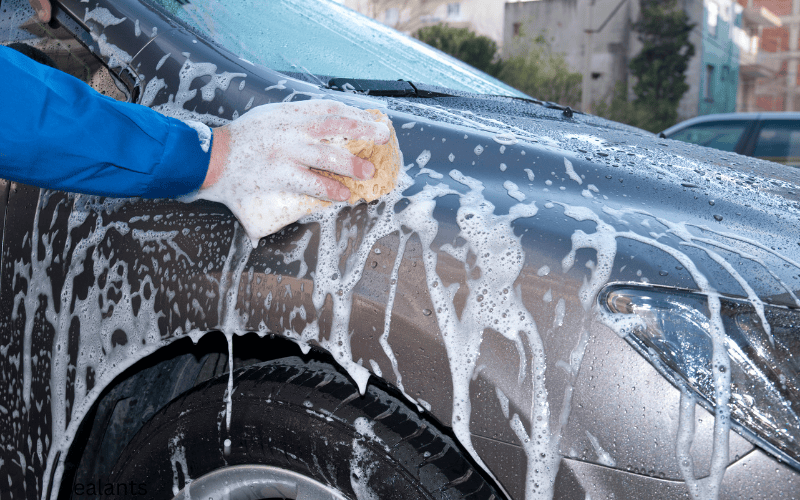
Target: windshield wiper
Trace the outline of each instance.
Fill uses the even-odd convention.
[[[423,98],[456,96],[460,94],[447,91],[438,87],[434,88],[428,86],[416,84],[405,80],[375,80],[351,78],[331,78],[328,83],[328,88],[332,90],[360,93],[374,96],[395,97],[419,97]]]
[[[525,97],[498,95],[482,95],[423,84],[415,83],[404,80],[375,80],[351,78],[331,78],[326,87],[332,90],[357,93],[375,96],[390,97],[415,97],[419,98],[452,97],[484,98],[491,97],[520,100],[540,105],[546,108],[562,111],[564,117],[572,118],[575,113],[583,114],[567,106],[551,102]]]

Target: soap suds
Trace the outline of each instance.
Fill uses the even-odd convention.
[[[531,169],[527,168],[524,169],[524,171],[527,175],[529,181],[532,182],[534,181],[535,177],[534,173]]]
[[[497,385],[495,388],[496,395],[500,404],[501,408],[504,418],[509,419],[509,399]]]
[[[90,20],[96,22],[102,26],[105,27],[117,25],[125,21],[126,17],[120,18],[116,18],[107,8],[97,7],[90,11],[87,7],[85,10],[84,23],[88,23]]]
[[[576,182],[581,185],[583,181],[582,181],[581,177],[577,175],[573,167],[572,162],[565,157],[564,159],[564,163],[567,175]]]
[[[426,185],[421,192],[411,197],[411,204],[396,216],[400,222],[418,234],[423,247],[423,260],[428,288],[438,324],[448,355],[453,385],[453,410],[451,424],[455,435],[480,466],[487,469],[472,445],[470,430],[471,402],[469,389],[485,328],[490,327],[517,343],[527,340],[533,353],[531,361],[531,375],[537,382],[533,410],[534,431],[540,438],[524,441],[532,460],[543,460],[551,466],[544,468],[529,467],[528,488],[532,491],[552,491],[559,458],[552,445],[549,423],[549,407],[546,390],[543,383],[545,366],[543,346],[534,321],[523,304],[520,290],[513,286],[524,264],[524,253],[519,237],[514,234],[511,222],[521,217],[533,217],[537,212],[535,205],[520,203],[512,206],[507,215],[494,215],[494,205],[483,196],[483,184],[452,169],[450,177],[470,190],[465,194],[460,194],[460,205],[456,217],[460,230],[459,236],[467,243],[451,250],[456,253],[461,248],[465,259],[468,252],[477,256],[474,267],[481,269],[481,278],[466,280],[469,290],[464,310],[458,315],[452,301],[460,284],[444,285],[436,270],[438,254],[430,247],[438,231],[438,223],[433,214],[436,198],[457,193],[442,185],[436,186]]]
[[[357,435],[353,440],[352,445],[352,452],[349,464],[350,466],[350,476],[351,486],[356,496],[357,500],[380,500],[368,484],[377,468],[377,464],[373,456],[373,452],[365,445],[367,441],[377,440],[378,439],[373,430],[369,421],[363,417],[359,417],[354,422]]]
[[[509,196],[515,199],[520,202],[524,201],[527,197],[521,192],[516,184],[509,180],[506,180],[503,185],[507,192]]]
[[[610,454],[603,449],[598,440],[598,439],[587,430],[585,432],[591,443],[597,455],[597,459],[598,463],[608,467],[616,467],[616,461],[612,458]]]
[[[211,144],[211,140],[212,136],[211,129],[203,123],[191,120],[187,120],[183,122],[193,129],[198,133],[198,137],[201,149],[205,152],[208,152]]]
[[[184,436],[182,433],[171,438],[168,444],[168,448],[170,452],[170,462],[173,473],[173,483],[172,492],[174,496],[178,494],[182,488],[180,484],[181,475],[184,479],[184,487],[188,486],[192,480],[189,474],[188,466],[185,449],[182,443]]]
[[[428,150],[423,150],[419,155],[417,159],[416,158],[416,162],[420,169],[424,168],[427,164],[429,161],[431,157],[431,152]]]
[[[296,163],[295,155],[313,157],[316,153],[309,147],[298,152],[281,149],[278,144],[285,142],[303,144],[309,141],[300,132],[292,132],[303,126],[304,121],[331,108],[337,115],[372,122],[372,115],[342,105],[334,101],[313,100],[283,105],[266,105],[255,108],[230,124],[231,148],[226,168],[216,183],[187,197],[185,202],[201,198],[226,204],[244,227],[254,248],[262,237],[276,232],[285,226],[316,210],[326,207],[329,203],[303,193],[325,196],[325,187],[319,178]],[[377,170],[375,179],[357,185],[351,180],[346,181],[351,189],[351,200],[363,198],[373,199],[392,187],[391,177],[402,165],[395,138],[388,151],[384,150],[385,162],[377,168],[396,169],[383,172]],[[252,166],[254,157],[269,158],[269,176],[263,170]],[[265,137],[261,130],[283,130],[282,134]],[[384,123],[378,122],[377,130],[389,137],[389,130]],[[361,140],[357,146],[360,150],[375,149]]]

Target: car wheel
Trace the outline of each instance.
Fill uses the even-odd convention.
[[[228,431],[226,395],[229,377],[224,376],[208,381],[172,401],[143,426],[119,458],[109,479],[111,488],[130,487],[131,498],[145,489],[148,498],[228,498],[235,499],[304,498],[369,499],[495,499],[500,497],[449,438],[398,399],[372,384],[362,397],[353,382],[326,363],[286,358],[246,367],[234,372],[232,407]]]

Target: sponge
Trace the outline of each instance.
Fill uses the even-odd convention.
[[[351,193],[348,203],[355,204],[362,200],[370,202],[393,190],[397,185],[398,178],[402,164],[397,136],[390,119],[383,113],[376,109],[371,109],[367,112],[372,114],[375,121],[384,123],[389,127],[390,137],[386,144],[376,144],[370,140],[357,140],[349,141],[345,146],[351,153],[363,159],[370,161],[375,167],[375,174],[371,180],[359,180],[325,171],[317,172],[329,177],[334,178],[349,188]]]

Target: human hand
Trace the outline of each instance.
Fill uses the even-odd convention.
[[[261,237],[271,234],[324,204],[321,200],[344,201],[350,197],[349,189],[336,180],[315,173],[311,168],[324,170],[358,179],[371,179],[374,173],[374,165],[352,154],[343,147],[349,141],[362,139],[384,144],[389,140],[390,132],[386,125],[375,121],[368,112],[329,100],[310,100],[300,102],[269,104],[254,108],[230,124],[214,130],[211,161],[206,179],[196,197],[225,203],[239,220],[255,246]]]
[[[52,12],[52,7],[49,0],[29,0],[31,7],[37,12],[37,16],[39,20],[46,23],[50,21]]]

